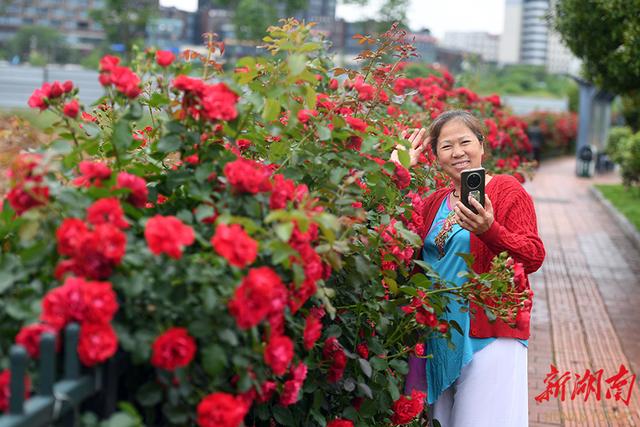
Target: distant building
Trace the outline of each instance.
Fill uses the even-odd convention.
[[[186,44],[191,44],[195,38],[196,13],[184,11],[173,7],[160,7],[158,16],[149,20],[146,27],[146,41],[147,45],[156,47],[160,49],[179,51],[181,47]]]
[[[486,62],[498,62],[498,50],[500,37],[486,32],[458,32],[446,32],[441,44],[444,47],[456,49],[461,51],[478,55]]]
[[[67,42],[71,48],[85,51],[89,51],[105,39],[104,31],[98,23],[92,20],[89,14],[89,10],[103,8],[104,0],[12,0],[5,4],[3,13],[0,17],[0,43],[6,43],[21,27],[31,25],[45,26],[56,29],[66,36]]]
[[[579,62],[562,42],[559,34],[552,29],[548,20],[548,15],[554,11],[556,0],[506,0],[505,9],[505,19],[504,29],[499,41],[498,60],[499,64],[525,64],[543,66],[551,73],[576,73],[579,66]]]

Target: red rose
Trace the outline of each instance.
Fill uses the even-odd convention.
[[[63,114],[71,118],[76,118],[79,112],[79,105],[77,100],[75,98],[63,106]]]
[[[240,192],[244,192],[254,194],[271,190],[271,184],[269,180],[271,173],[270,169],[258,162],[242,158],[238,158],[237,160],[227,163],[224,168],[224,173],[230,185]]]
[[[57,98],[61,96],[64,92],[64,90],[62,86],[59,81],[55,81],[51,84],[49,97],[52,98]]]
[[[48,109],[48,99],[51,94],[51,87],[49,83],[44,83],[42,87],[34,90],[34,91],[28,100],[29,107],[33,108],[37,108],[42,111]]]
[[[152,346],[152,351],[151,364],[155,367],[169,371],[174,371],[175,369],[187,366],[192,360],[196,352],[197,348],[194,338],[190,336],[185,328],[173,327],[168,330],[158,337],[157,337]]]
[[[116,188],[121,189],[125,188],[130,190],[130,194],[128,200],[131,204],[139,208],[143,208],[148,198],[148,190],[144,179],[135,175],[124,172],[120,172],[117,177],[117,183]]]
[[[86,366],[90,367],[103,362],[114,355],[118,346],[118,339],[112,327],[109,323],[86,323],[81,326],[79,340],[77,349],[80,361]]]
[[[265,349],[264,356],[265,363],[269,366],[276,375],[284,375],[294,356],[294,347],[293,343],[289,337],[283,335],[281,336],[272,336],[269,341]]]
[[[81,320],[93,323],[103,323],[110,322],[113,318],[118,309],[117,297],[110,282],[89,281],[82,284],[83,311],[83,315]]]
[[[414,350],[415,355],[420,356],[424,356],[425,348],[425,344],[421,343],[417,344],[416,343]]]
[[[367,123],[363,120],[350,116],[346,116],[345,119],[348,125],[354,130],[363,132],[365,131],[367,127]]]
[[[330,383],[334,383],[338,381],[342,378],[347,361],[346,356],[342,347],[338,342],[336,337],[329,337],[325,342],[323,348],[323,356],[324,360],[331,361],[331,365],[329,371],[327,379]]]
[[[411,177],[409,171],[399,163],[395,163],[395,169],[394,174],[392,178],[398,189],[402,190],[402,189],[406,188],[410,185]]]
[[[49,187],[38,185],[35,180],[29,179],[25,183],[21,184],[14,187],[8,192],[6,197],[14,211],[19,215],[32,208],[45,205],[48,203],[49,197]]]
[[[103,279],[107,278],[111,275],[113,267],[120,264],[126,250],[126,235],[118,228],[110,224],[103,224],[95,227],[93,231],[86,233],[79,245],[73,256],[72,270],[75,274],[92,279]]]
[[[38,358],[40,354],[40,343],[41,335],[46,332],[56,333],[55,329],[52,326],[44,324],[33,324],[22,328],[16,337],[16,344],[22,345],[26,350],[32,359]]]
[[[240,397],[236,397],[230,394],[221,392],[217,392],[207,396],[197,405],[197,422],[200,427],[236,427],[240,426],[250,406]]]
[[[79,246],[86,233],[88,233],[88,228],[82,220],[75,218],[66,218],[61,224],[56,231],[56,233],[58,252],[62,255],[72,256]]]
[[[300,122],[306,124],[312,116],[313,117],[317,117],[318,115],[319,114],[317,110],[309,110],[303,109],[298,112],[297,117]]]
[[[211,238],[211,242],[216,252],[226,259],[230,264],[240,268],[243,268],[253,263],[257,257],[258,249],[258,242],[251,238],[240,225],[236,224],[227,225],[225,224],[219,224],[216,228],[214,236]]]
[[[394,425],[400,425],[409,423],[422,412],[424,405],[424,401],[426,398],[426,394],[414,389],[411,394],[411,397],[406,396],[402,396],[394,402],[392,409],[394,413],[392,416],[391,420]]]
[[[255,326],[270,315],[279,313],[284,309],[287,298],[287,291],[280,278],[275,271],[268,267],[258,267],[250,270],[248,274],[243,280],[240,286],[235,290],[233,298],[229,302],[228,307],[231,313],[235,318],[239,328],[243,329],[247,329]]]
[[[68,93],[72,91],[73,89],[73,82],[69,80],[68,80],[63,83],[63,88],[65,93]]]
[[[194,78],[184,75],[179,75],[174,79],[172,83],[173,87],[179,90],[186,91],[199,91],[205,86],[202,80]]]
[[[337,89],[339,84],[338,80],[334,79],[331,79],[329,83],[329,87],[331,90],[335,90]]]
[[[308,371],[307,367],[302,361],[299,364],[291,369],[291,378],[284,383],[283,390],[279,401],[280,405],[287,406],[294,404],[299,400],[299,395]]]
[[[201,101],[205,116],[211,120],[223,120],[227,121],[235,119],[237,116],[236,104],[238,99],[238,95],[232,91],[223,83],[220,83],[212,85],[208,85],[202,90],[201,97]]]
[[[343,419],[336,419],[331,421],[325,426],[328,427],[354,427],[354,425],[352,421]]]
[[[181,259],[183,248],[194,243],[195,237],[193,229],[185,224],[175,216],[166,216],[156,215],[148,220],[145,227],[145,238],[151,252],[156,255],[164,253],[175,259]]]
[[[99,70],[102,72],[111,72],[115,67],[119,65],[120,61],[120,58],[110,55],[106,55],[101,58],[101,59],[99,63]]]
[[[81,175],[71,182],[75,185],[87,187],[92,186],[90,185],[100,186],[103,180],[109,179],[111,175],[111,170],[104,162],[85,161],[87,160],[79,162],[79,168]]]
[[[310,350],[321,336],[322,332],[322,324],[321,319],[324,314],[324,310],[320,309],[321,310],[314,310],[307,316],[305,324],[305,328],[303,334],[304,349]]]
[[[8,411],[7,410],[9,406],[10,392],[10,381],[11,375],[9,370],[5,368],[0,374],[0,412]],[[31,382],[29,378],[25,375],[24,381],[25,385],[25,400],[29,397],[31,386]]]
[[[118,199],[114,198],[103,198],[93,203],[87,210],[87,218],[88,222],[95,226],[105,224],[110,224],[122,229],[128,228],[129,224],[124,217],[124,212]]]
[[[361,343],[356,346],[356,352],[364,359],[368,359],[369,355],[369,351],[368,347],[366,343]]]
[[[161,66],[162,67],[167,67],[172,64],[175,59],[175,55],[172,52],[163,50],[157,50],[155,56],[157,64]]]
[[[140,79],[130,68],[119,66],[117,66],[112,69],[110,76],[111,83],[115,86],[117,90],[127,97],[132,99],[137,97],[141,93],[140,84]]]
[[[64,327],[70,319],[69,307],[66,289],[62,285],[47,292],[41,303],[42,307],[42,311],[40,319],[45,323],[56,329],[60,329]]]

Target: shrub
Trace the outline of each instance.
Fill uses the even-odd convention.
[[[403,129],[428,124],[440,111],[463,106],[485,116],[494,157],[485,164],[491,171],[527,172],[521,160],[528,148],[521,121],[504,113],[497,97],[482,98],[463,88],[453,89],[453,78],[446,72],[423,79],[403,79],[398,73],[413,50],[397,26],[375,39],[361,36],[375,46],[361,53],[362,73],[333,68],[320,40],[312,37],[311,26],[289,20],[269,29],[265,42],[273,57],[242,58],[232,73],[223,74],[218,63],[189,51],[173,62],[152,49],[141,53],[129,69],[109,55],[100,62],[100,80],[106,94],[91,112],[73,104],[78,91],[71,82],[46,84],[29,99],[31,107],[58,113],[58,139],[40,152],[22,154],[11,167],[11,191],[0,215],[1,257],[0,343],[2,354],[24,325],[43,323],[58,330],[70,321],[81,323],[80,356],[87,367],[103,362],[119,349],[133,362],[124,379],[129,394],[119,397],[134,403],[146,424],[157,425],[273,425],[323,425],[339,416],[361,425],[384,425],[394,422],[393,403],[406,401],[400,391],[408,368],[405,358],[427,334],[448,334],[448,326],[436,322],[450,296],[473,297],[483,302],[513,294],[509,304],[519,305],[527,297],[513,287],[513,265],[498,257],[492,272],[479,276],[471,272],[467,283],[444,293],[436,276],[413,271],[431,268],[414,258],[426,226],[419,213],[425,196],[447,181],[430,167],[430,156],[422,156],[419,165],[408,170],[408,155],[401,151],[398,164],[387,160]],[[189,75],[195,56],[205,63],[202,78]],[[508,305],[493,315],[512,321]],[[142,127],[143,114],[148,114],[152,126]],[[397,56],[391,65],[381,62],[392,54]],[[222,46],[210,41],[210,50],[222,50]]]

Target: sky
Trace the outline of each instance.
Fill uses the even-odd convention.
[[[436,37],[442,38],[447,31],[484,31],[494,34],[502,33],[504,21],[504,12],[506,0],[411,0],[407,13],[410,29],[415,30],[429,28]],[[372,0],[369,7],[340,5],[340,0],[337,9],[337,17],[350,21],[358,20],[368,17],[374,17],[379,5],[382,0]],[[196,9],[197,0],[161,0],[160,3],[164,6],[175,6],[179,8],[192,11]]]

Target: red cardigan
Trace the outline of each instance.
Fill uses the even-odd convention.
[[[545,250],[542,242],[538,235],[536,216],[532,198],[515,178],[509,175],[495,175],[488,183],[485,190],[492,203],[494,211],[494,221],[490,229],[480,235],[470,234],[470,250],[475,259],[473,270],[479,274],[489,271],[493,257],[505,250],[518,262],[522,263],[527,275],[539,269],[545,257]],[[475,313],[470,320],[470,336],[479,338],[496,337],[510,337],[528,340],[530,332],[529,316],[525,316],[515,329],[500,320],[490,323],[483,309],[470,302],[470,312]],[[423,213],[425,228],[421,234],[423,242],[444,199],[453,189],[443,188],[432,193],[426,200]],[[527,277],[527,289],[529,285]]]

